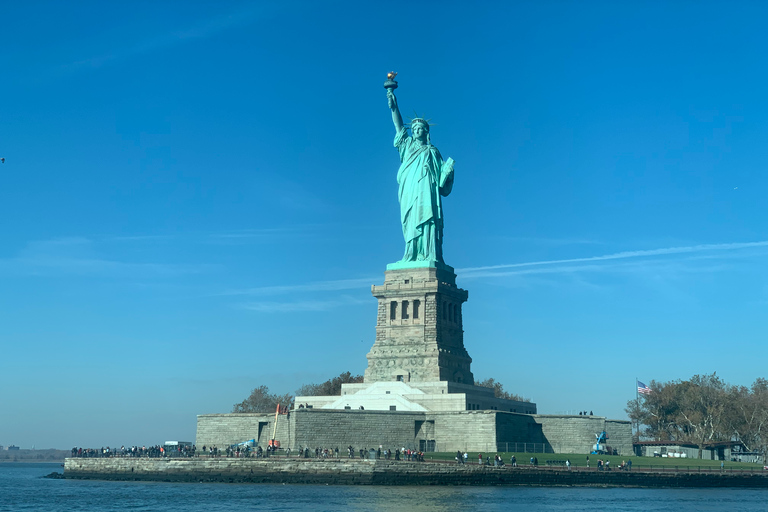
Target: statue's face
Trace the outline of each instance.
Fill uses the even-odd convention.
[[[414,138],[422,142],[426,142],[427,131],[424,126],[424,125],[420,123],[415,123],[417,124],[412,125],[412,134]]]

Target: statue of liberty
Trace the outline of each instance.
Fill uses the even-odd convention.
[[[453,184],[453,159],[449,158],[444,162],[438,149],[431,144],[428,120],[417,117],[410,122],[410,135],[401,115],[394,92],[398,85],[393,79],[396,73],[392,72],[385,83],[389,105],[396,131],[394,145],[399,151],[401,164],[397,173],[398,197],[400,205],[402,229],[405,241],[405,252],[401,261],[388,265],[387,269],[430,267],[445,267],[442,251],[443,225],[444,220],[441,196],[446,196],[451,192]]]

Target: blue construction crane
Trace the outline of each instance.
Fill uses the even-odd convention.
[[[607,453],[605,447],[604,443],[608,438],[608,436],[604,430],[600,434],[595,434],[596,442],[591,453],[592,454],[603,454]]]

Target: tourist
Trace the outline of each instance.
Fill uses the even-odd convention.
[[[516,455],[512,455],[510,460],[512,467],[517,467]]]
[[[468,453],[465,451],[463,454],[463,463],[466,464],[468,460]]]
[[[482,465],[482,456],[481,452],[478,456],[478,464],[481,465]]]
[[[460,450],[456,452],[458,453],[457,454],[456,459],[458,464],[463,464],[463,455]]]
[[[566,466],[568,471],[570,471],[571,467],[571,463],[569,459],[567,459],[566,462]]]
[[[627,462],[627,470],[630,471],[631,471],[632,463],[631,459],[630,458]]]
[[[589,465],[589,456],[587,456],[586,459],[586,466],[587,468],[591,467]]]

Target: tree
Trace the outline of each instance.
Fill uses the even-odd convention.
[[[328,380],[320,384],[306,384],[300,387],[296,392],[296,396],[330,396],[341,395],[341,385],[348,383],[363,383],[365,378],[361,375],[353,375],[348,371],[342,373],[338,376]]]
[[[631,420],[638,425],[638,436],[658,440],[684,442],[698,445],[700,459],[704,448],[712,442],[739,440],[749,449],[765,453],[768,443],[768,381],[758,378],[751,388],[733,386],[725,382],[714,373],[710,375],[695,375],[685,382],[680,380],[663,383],[651,381],[649,393],[628,402],[626,410]]]
[[[748,451],[755,451],[765,454],[768,450],[768,380],[759,377],[750,388],[742,386],[732,387],[729,393],[727,404],[726,421],[730,432],[744,444]]]
[[[726,398],[729,386],[714,374],[708,375],[696,375],[678,386],[678,408],[677,421],[682,432],[681,439],[699,445],[699,459],[701,459],[704,445],[710,442],[730,439],[724,433],[724,416],[726,405]]]
[[[233,406],[232,413],[264,413],[275,412],[278,404],[285,406],[290,406],[292,402],[293,398],[291,394],[281,395],[271,394],[267,386],[261,385],[253,390],[247,399]]]
[[[255,413],[274,412],[278,404],[285,406],[290,406],[293,402],[294,397],[290,394],[280,395],[270,393],[267,386],[262,385],[252,390],[249,396],[243,401],[233,406],[232,413]],[[296,392],[296,396],[329,396],[341,394],[341,385],[344,383],[363,383],[363,375],[353,375],[347,371],[320,384],[306,384],[300,387]]]
[[[644,408],[642,399],[638,398],[628,401],[626,409],[625,410],[632,424],[633,438],[633,442],[639,442],[640,438],[640,426],[648,421],[649,416]]]
[[[491,377],[483,381],[477,381],[474,385],[490,388],[494,390],[494,396],[497,398],[512,400],[523,402],[530,402],[531,400],[516,394],[505,391],[502,384]]]

